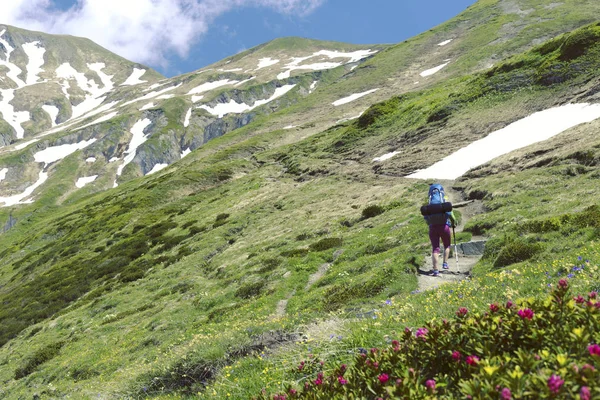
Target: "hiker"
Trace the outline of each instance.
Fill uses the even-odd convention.
[[[456,225],[456,218],[451,210],[452,208],[446,197],[442,185],[438,184],[431,184],[429,188],[429,204],[430,208],[439,208],[441,211],[446,209],[441,206],[449,205],[450,211],[435,213],[428,215],[424,215],[425,220],[429,226],[429,236],[432,247],[432,257],[433,269],[430,274],[433,276],[439,276],[438,259],[440,251],[440,239],[444,247],[442,269],[449,269],[448,262],[450,251],[451,238],[450,227],[454,228]]]

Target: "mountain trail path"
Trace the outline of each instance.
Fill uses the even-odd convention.
[[[448,260],[449,269],[444,271],[441,267],[442,263],[442,253],[439,259],[440,275],[436,277],[429,275],[432,270],[433,265],[430,252],[425,258],[423,265],[418,271],[418,289],[420,292],[437,288],[442,284],[450,282],[458,282],[471,276],[471,272],[474,266],[482,256],[485,243],[487,239],[480,236],[473,236],[470,242],[464,243],[457,243],[458,263],[457,263],[455,253],[454,238],[452,238],[451,252],[451,256]],[[462,217],[460,223],[455,229],[457,233],[462,231],[466,223],[475,215],[483,213],[484,209],[480,200],[463,201],[461,193],[452,188],[454,181],[441,181],[440,183],[444,186],[445,192],[449,199],[453,204],[453,209],[460,211]]]

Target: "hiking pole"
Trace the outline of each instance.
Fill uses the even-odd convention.
[[[457,248],[455,232],[455,228],[453,225],[452,230],[453,230],[454,244],[455,249],[454,250],[456,259],[457,271],[459,274],[460,272],[459,265]]]

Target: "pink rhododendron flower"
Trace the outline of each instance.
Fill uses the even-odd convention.
[[[348,383],[346,379],[345,379],[341,376],[338,377],[338,382],[342,385],[344,385]]]
[[[561,379],[560,376],[556,375],[553,374],[548,380],[547,385],[548,383],[548,387],[553,394],[558,394],[560,391],[565,381]]]
[[[583,386],[580,391],[580,396],[581,400],[590,400],[591,398],[591,392],[589,387],[585,386]]]
[[[383,384],[387,382],[389,379],[389,375],[384,373],[378,376],[378,380]]]
[[[598,293],[594,291],[593,291],[589,293],[588,297],[591,299],[596,299]]]
[[[428,333],[428,329],[426,328],[419,328],[416,333],[416,337],[419,338],[423,337],[424,340],[425,338],[425,337]]]
[[[578,304],[580,304],[585,303],[585,299],[580,295],[579,295],[573,299],[575,300],[574,301]]]
[[[471,355],[466,358],[466,363],[470,365],[477,365],[479,361],[480,360],[478,356],[474,355]]]
[[[521,319],[526,319],[531,320],[533,317],[534,316],[534,312],[530,309],[529,308],[525,308],[518,311],[518,314]]]
[[[589,346],[588,347],[588,348],[590,355],[595,356],[593,355],[600,356],[600,346],[597,344],[593,344]]]
[[[492,313],[494,313],[498,311],[499,311],[500,307],[495,303],[489,305],[489,308]]]
[[[436,381],[432,379],[425,381],[425,386],[427,387],[430,392],[434,391],[436,387]]]
[[[457,316],[462,317],[466,316],[468,312],[468,309],[464,307],[461,307],[456,313]]]
[[[461,360],[462,356],[460,352],[455,350],[454,352],[453,350],[452,356],[453,360],[457,361],[458,363]]]
[[[501,399],[504,400],[511,400],[512,398],[512,394],[509,388],[504,388],[501,392]]]
[[[558,283],[558,286],[562,289],[567,289],[569,285],[567,279],[560,279]]]
[[[511,307],[515,304],[513,302],[509,300],[508,302],[507,300],[506,307],[508,309],[513,308]]]

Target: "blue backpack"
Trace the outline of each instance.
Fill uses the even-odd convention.
[[[421,213],[425,218],[429,225],[443,225],[447,223],[448,219],[446,212],[452,211],[452,204],[446,201],[444,189],[441,184],[431,184],[429,190],[429,198],[428,205],[421,207]]]

